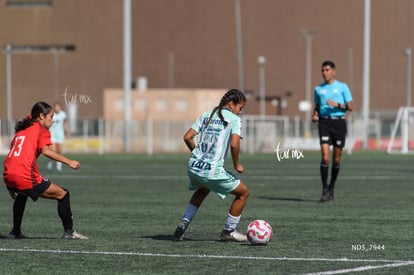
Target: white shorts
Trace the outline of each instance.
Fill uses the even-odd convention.
[[[65,135],[63,134],[55,134],[51,135],[51,140],[53,144],[63,144],[65,140]]]

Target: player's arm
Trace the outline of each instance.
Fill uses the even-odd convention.
[[[240,137],[238,134],[234,134],[231,136],[230,145],[230,149],[234,168],[240,173],[242,173],[244,171],[244,167],[240,164],[239,163],[240,142]]]
[[[43,146],[41,149],[41,153],[45,156],[53,160],[58,161],[64,163],[73,169],[78,169],[80,168],[80,164],[78,161],[69,159],[57,153],[50,148],[50,146]]]
[[[347,102],[343,104],[341,104],[331,100],[328,100],[327,103],[330,106],[335,107],[343,111],[347,111],[351,112],[353,108],[353,106],[352,102]]]
[[[313,122],[317,122],[319,118],[319,108],[320,108],[319,104],[315,104],[313,111],[312,120]]]
[[[185,134],[183,138],[186,145],[189,149],[191,152],[195,148],[194,137],[195,137],[197,133],[194,129],[190,128]]]
[[[353,104],[351,100],[350,102],[347,102],[343,105],[346,105],[342,107],[344,107],[346,111],[351,112],[352,112],[353,108]]]

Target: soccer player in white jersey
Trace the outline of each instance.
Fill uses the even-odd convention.
[[[203,113],[185,134],[184,139],[186,145],[192,153],[187,165],[187,169],[190,182],[189,189],[195,191],[173,236],[174,241],[183,241],[184,233],[203,201],[211,190],[224,200],[229,193],[235,196],[226,219],[223,231],[221,232],[220,240],[225,241],[246,241],[247,237],[236,230],[238,224],[249,194],[249,190],[243,182],[224,168],[224,161],[229,148],[233,162],[233,167],[237,172],[242,173],[244,168],[239,162],[239,156],[241,133],[241,120],[239,116],[246,102],[246,98],[242,92],[236,89],[230,89],[222,98],[219,105],[212,110]],[[199,140],[197,144],[194,141],[195,135],[199,135]]]
[[[314,94],[314,100],[315,106],[312,121],[318,123],[318,127],[321,151],[320,171],[323,189],[320,202],[334,201],[334,193],[335,183],[340,169],[341,157],[345,142],[347,131],[346,117],[347,113],[351,112],[353,108],[352,95],[350,90],[346,84],[335,79],[336,75],[336,71],[335,64],[331,61],[324,61],[321,66],[322,76],[325,82],[315,87]],[[328,177],[330,157],[330,147],[333,146],[331,174],[330,182],[328,186]]]
[[[65,137],[69,138],[70,134],[68,125],[67,120],[67,116],[62,107],[60,103],[55,103],[53,107],[54,111],[54,121],[55,121],[49,130],[51,134],[51,140],[53,144],[53,149],[57,154],[62,154],[62,150],[64,141],[65,141]],[[62,170],[62,162],[56,162],[56,167],[58,171]],[[51,170],[53,166],[53,161],[49,159],[48,165],[48,169]]]

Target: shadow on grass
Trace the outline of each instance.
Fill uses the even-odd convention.
[[[177,241],[180,242],[203,242],[224,242],[222,241],[221,241],[217,238],[207,238],[204,236],[199,236],[201,237],[194,236],[196,237],[184,237],[183,241]],[[173,235],[154,235],[152,236],[146,236],[142,237],[145,238],[162,241],[172,241]]]
[[[319,202],[319,200],[304,199],[298,198],[286,198],[278,197],[262,196],[257,197],[261,199],[272,200],[286,201],[299,202]]]
[[[143,238],[146,238],[155,240],[168,241],[172,241],[172,237],[174,236],[171,235],[154,235],[150,236],[143,236]]]
[[[26,240],[53,240],[62,239],[58,237],[28,237],[15,239],[16,238],[11,238],[7,235],[0,235],[0,239],[3,240],[19,241]]]

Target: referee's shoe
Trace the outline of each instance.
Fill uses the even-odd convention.
[[[322,192],[321,199],[320,197],[320,202],[324,202],[333,201],[334,199],[334,190],[329,188],[324,188]]]

